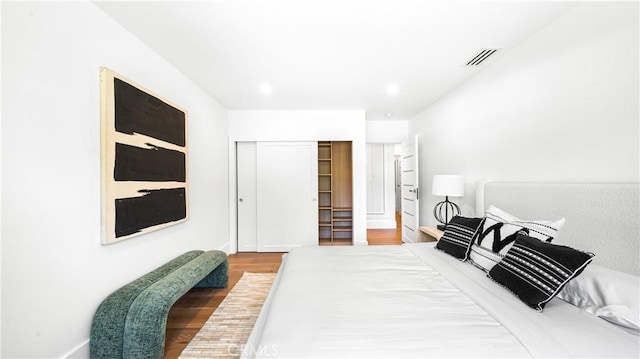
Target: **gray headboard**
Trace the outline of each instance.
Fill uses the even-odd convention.
[[[523,219],[554,220],[563,217],[567,219],[565,225],[561,230],[558,238],[554,243],[563,244],[579,249],[596,253],[595,263],[624,272],[640,275],[640,184],[584,184],[560,183],[480,183],[476,190],[476,212],[480,217],[489,205],[493,205]]]

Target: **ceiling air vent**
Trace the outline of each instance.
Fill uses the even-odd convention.
[[[499,49],[483,49],[469,61],[466,64],[466,66],[478,66],[491,56],[495,54]]]

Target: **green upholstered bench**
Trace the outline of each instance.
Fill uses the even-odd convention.
[[[163,358],[168,313],[172,305],[192,287],[224,288],[228,283],[228,264],[226,252],[214,250],[212,251],[190,251],[185,253],[115,291],[100,304],[93,318],[90,336],[90,357],[114,359],[119,358]]]

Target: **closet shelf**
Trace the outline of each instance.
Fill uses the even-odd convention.
[[[319,236],[320,244],[338,244],[352,244],[353,213],[352,204],[352,143],[348,141],[320,141],[318,145],[318,186]]]

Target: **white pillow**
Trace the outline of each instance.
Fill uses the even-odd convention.
[[[582,274],[568,282],[558,295],[558,297],[588,312],[619,326],[623,329],[636,335],[640,335],[640,277],[593,264],[584,270]]]
[[[565,224],[564,218],[555,221],[537,220],[523,220],[492,205],[485,211],[485,219],[475,239],[473,240],[469,257],[472,263],[487,272],[503,258],[514,243],[516,233],[524,230],[528,236],[545,241],[549,241],[558,237],[559,231]]]

